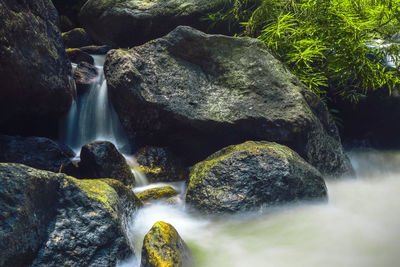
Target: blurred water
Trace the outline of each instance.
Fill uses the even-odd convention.
[[[327,181],[329,196],[329,204],[306,204],[282,207],[266,214],[241,214],[237,216],[210,219],[185,211],[184,206],[154,205],[143,208],[134,217],[130,225],[131,241],[136,251],[140,253],[143,237],[155,222],[161,220],[172,224],[192,250],[197,266],[217,267],[230,266],[271,266],[275,267],[298,266],[310,267],[314,266],[369,267],[378,266],[389,267],[400,266],[400,152],[359,151],[349,153],[359,177],[350,179],[343,178],[335,181]],[[140,255],[136,254],[138,259],[133,259],[119,266],[139,266]]]

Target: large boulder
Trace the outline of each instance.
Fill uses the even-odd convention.
[[[211,24],[201,19],[209,13],[218,11],[226,5],[223,1],[197,0],[175,0],[155,1],[137,0],[139,1],[123,0],[89,0],[82,8],[79,17],[84,27],[92,38],[99,43],[106,44],[116,47],[128,47],[161,37],[180,25],[187,25],[204,30],[208,28]]]
[[[20,129],[19,133],[27,134],[29,129],[31,135],[42,125],[50,129],[49,123],[57,124],[57,118],[69,110],[73,97],[73,88],[70,84],[71,66],[65,52],[58,23],[58,14],[50,0],[24,1],[0,0],[0,19],[1,23],[0,32],[0,129]]]
[[[0,162],[11,163],[20,163],[39,169],[58,172],[61,166],[70,163],[75,154],[70,148],[64,145],[47,138],[39,137],[26,137],[14,136],[0,135]]]
[[[164,222],[160,221],[156,222],[144,238],[142,250],[141,267],[173,266],[185,267],[189,267],[193,266],[193,262],[189,248],[187,246],[173,226]]]
[[[130,50],[112,50],[107,54],[105,69],[111,99],[124,127],[132,142],[169,147],[176,155],[186,158],[189,164],[196,162],[225,146],[251,140],[261,140],[274,141],[289,146],[324,174],[339,175],[351,172],[352,168],[348,159],[344,153],[335,124],[322,102],[277,60],[268,51],[264,44],[256,39],[236,38],[219,35],[208,35],[189,27],[180,26],[166,36]]]
[[[130,190],[117,181],[99,180],[80,180],[61,174],[37,170],[24,165],[0,163],[0,251],[0,266],[115,266],[117,261],[125,259],[133,254],[123,226],[132,213],[140,207],[141,203]]]
[[[126,161],[123,155],[119,153],[117,149],[111,142],[105,141],[97,141],[90,144],[88,144],[82,147],[80,155],[81,160],[79,163],[79,167],[86,178],[112,178],[120,181],[124,184],[132,187],[135,183],[135,178],[133,173],[130,167]]]
[[[240,211],[248,211],[257,209],[261,207],[269,207],[290,202],[310,200],[319,200],[327,198],[327,191],[324,180],[320,172],[306,162],[295,152],[285,146],[270,142],[257,142],[249,141],[238,145],[232,145],[217,152],[193,167],[190,174],[190,180],[187,190],[186,203],[205,213],[232,213]]]

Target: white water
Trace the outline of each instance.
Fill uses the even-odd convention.
[[[161,220],[172,224],[192,250],[197,266],[217,267],[232,266],[244,267],[257,266],[271,266],[275,267],[298,266],[311,267],[315,266],[368,267],[380,266],[385,267],[400,266],[400,152],[355,152],[350,154],[358,175],[358,179],[343,179],[336,181],[328,181],[329,204],[312,204],[283,207],[267,214],[242,214],[238,216],[215,219],[209,219],[185,212],[182,206],[155,205],[143,208],[135,216],[130,228],[132,241],[136,251],[140,252],[143,237],[156,221]],[[120,266],[139,266],[139,259],[133,259]]]
[[[118,116],[109,100],[107,84],[104,74],[103,67],[105,60],[105,55],[91,55],[94,59],[94,64],[98,71],[98,74],[95,81],[88,91],[74,100],[68,113],[62,124],[60,135],[62,141],[73,149],[76,154],[75,161],[79,161],[80,150],[83,145],[91,143],[98,140],[104,140],[113,143],[124,156],[131,168],[134,174],[137,186],[145,186],[148,182],[147,178],[140,170],[135,158],[131,155],[125,154],[131,152],[129,143],[120,123]],[[72,64],[72,69],[75,70],[78,64]]]
[[[63,142],[68,145],[78,154],[82,146],[97,140],[106,140],[111,142],[116,145],[119,150],[129,153],[129,144],[120,124],[119,119],[108,97],[108,90],[106,81],[104,75],[103,67],[105,56],[93,55],[95,62],[95,66],[99,72],[95,82],[88,91],[88,92],[79,97],[73,102],[64,124],[61,134]],[[76,65],[72,67],[75,69]]]

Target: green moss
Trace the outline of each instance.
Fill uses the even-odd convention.
[[[294,153],[291,149],[285,146],[276,143],[270,142],[264,142],[248,141],[241,144],[229,146],[217,152],[210,156],[205,160],[201,162],[196,164],[193,168],[190,174],[190,178],[189,187],[193,187],[201,183],[203,177],[204,177],[209,173],[212,168],[216,166],[220,162],[226,160],[231,157],[235,157],[237,159],[244,159],[250,156],[254,156],[258,155],[267,151],[274,154],[279,157],[283,159],[288,159],[293,157]]]
[[[67,177],[62,186],[66,187],[71,184],[76,186],[91,199],[92,199],[102,204],[110,213],[115,214],[115,208],[118,198],[116,191],[106,182],[98,179],[79,180],[72,177]]]
[[[144,191],[137,194],[137,197],[142,201],[144,201],[149,199],[158,200],[156,199],[166,198],[174,196],[178,194],[178,192],[170,186],[166,186],[162,187],[152,188]]]

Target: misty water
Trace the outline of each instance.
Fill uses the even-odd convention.
[[[187,211],[183,205],[174,206],[162,204],[154,204],[144,208],[134,215],[129,228],[132,245],[139,254],[144,236],[156,221],[164,221],[173,225],[191,249],[197,266],[217,267],[228,266],[350,266],[381,266],[390,267],[399,266],[400,252],[400,151],[381,152],[377,151],[360,151],[348,153],[357,172],[357,178],[343,178],[335,180],[327,180],[329,199],[327,203],[312,203],[287,206],[261,213],[250,213],[212,219]],[[119,266],[139,266],[140,256],[122,264]]]

